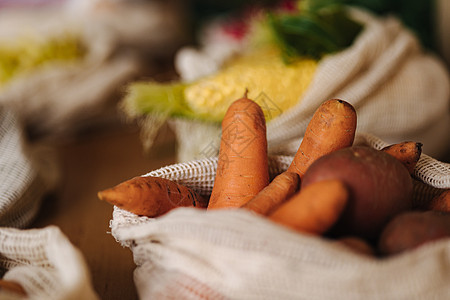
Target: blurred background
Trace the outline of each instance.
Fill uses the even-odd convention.
[[[218,149],[217,140],[220,134],[220,120],[229,100],[243,92],[237,87],[254,74],[260,74],[255,83],[268,88],[255,95],[265,107],[280,135],[269,132],[270,141],[274,141],[273,154],[298,148],[298,136],[290,136],[289,109],[295,107],[309,87],[319,93],[334,85],[333,80],[342,68],[337,68],[322,86],[315,86],[315,76],[328,54],[335,54],[340,67],[352,68],[356,58],[345,54],[363,30],[341,12],[341,4],[369,12],[376,31],[384,26],[392,32],[392,38],[401,32],[406,45],[401,52],[390,51],[383,60],[388,66],[391,53],[400,66],[414,52],[412,68],[405,68],[401,74],[380,84],[365,85],[374,76],[368,76],[375,69],[389,77],[401,68],[384,70],[376,63],[362,63],[354,78],[336,94],[357,98],[368,90],[375,95],[380,91],[392,93],[399,102],[388,101],[379,115],[375,99],[372,106],[368,96],[357,107],[369,119],[360,118],[365,128],[377,128],[392,140],[420,138],[426,152],[444,162],[450,162],[450,86],[448,74],[450,67],[450,0],[302,0],[298,1],[118,0],[0,0],[0,113],[7,111],[16,115],[22,146],[7,151],[23,151],[36,168],[41,187],[46,196],[36,193],[33,212],[21,227],[59,226],[86,258],[95,290],[103,299],[138,299],[133,280],[134,262],[130,251],[119,246],[108,233],[113,207],[96,199],[97,192],[130,178],[176,162],[215,155]],[[293,76],[293,86],[283,87],[286,63],[293,61],[299,68]],[[270,92],[278,93],[280,87],[286,90],[297,86],[301,90],[286,94],[286,102],[273,102]],[[396,129],[397,123],[386,117],[392,108],[405,125],[412,125],[406,133]],[[367,56],[377,63],[376,51],[390,43],[376,44],[368,48]],[[267,44],[280,46],[285,53],[272,55],[272,48],[258,48]],[[408,102],[410,94],[419,94],[420,109]],[[309,116],[297,109],[299,123],[305,123]],[[9,140],[0,135],[0,149],[8,144]],[[298,62],[295,57],[300,49],[306,58]],[[310,110],[317,105],[307,101],[304,106]],[[427,119],[416,125],[410,118]],[[266,18],[261,16],[261,11],[274,12]],[[13,226],[4,222],[4,215],[0,215],[3,226]],[[17,169],[17,161],[8,161],[12,166]]]
[[[239,16],[242,21],[229,24],[228,32],[238,33],[238,27],[245,23],[245,14],[256,7],[287,8],[297,5],[295,1],[218,1],[196,0],[185,1],[177,0],[80,0],[0,0],[0,104],[12,107],[21,115],[32,138],[62,140],[98,125],[113,125],[117,120],[117,104],[126,94],[127,84],[141,80],[169,81],[179,79],[180,74],[174,65],[177,52],[185,46],[200,47],[210,20]],[[404,1],[373,0],[369,1],[349,0],[334,1],[319,0],[309,2],[323,4],[339,2],[363,8],[381,16],[394,15],[400,19],[406,27],[414,31],[424,48],[440,56],[447,66],[450,62],[450,21],[445,17],[450,5],[446,0],[424,0]]]

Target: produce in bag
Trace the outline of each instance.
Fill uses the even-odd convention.
[[[156,297],[169,294],[174,297],[197,297],[201,295],[212,295],[216,298],[235,298],[245,294],[260,299],[286,298],[295,297],[301,294],[308,298],[314,297],[324,299],[339,295],[346,299],[377,298],[399,296],[404,298],[434,296],[439,297],[448,293],[448,278],[445,261],[446,241],[441,239],[439,243],[414,251],[407,251],[401,256],[378,263],[383,256],[374,242],[345,234],[336,238],[327,230],[319,235],[306,234],[291,227],[279,226],[263,214],[249,211],[244,204],[243,208],[206,210],[179,207],[156,219],[137,216],[115,207],[111,224],[112,234],[121,244],[130,248],[138,262],[135,277],[137,288],[142,297]],[[210,195],[214,185],[214,179],[218,158],[209,158],[165,167],[151,172],[147,175],[170,178],[193,188],[205,195]],[[401,169],[402,178],[414,179],[410,176],[421,178],[425,162],[430,160],[426,155],[420,155],[413,174],[408,173],[407,165],[381,150],[390,145],[373,136],[359,133],[353,145],[326,155],[330,156],[337,152],[362,146],[377,152],[383,159],[396,161],[395,166]],[[270,178],[275,178],[287,170],[293,160],[293,156],[268,156]],[[279,204],[279,209],[297,195],[305,192],[306,188],[301,188]],[[393,272],[404,280],[399,282],[387,277]],[[331,196],[323,189],[317,189],[321,196]],[[363,177],[369,173],[367,168],[357,174]],[[426,280],[431,274],[439,274],[432,281]],[[330,284],[331,289],[323,289],[323,284]],[[439,266],[439,272],[435,273],[433,266]],[[269,265],[272,272],[263,272]],[[335,215],[340,213],[327,206]],[[310,204],[314,203],[314,199],[307,197]],[[418,287],[417,283],[419,278],[424,279]],[[354,286],[350,293],[347,286]],[[193,283],[187,289],[186,282]],[[158,252],[158,257],[153,256],[154,251]],[[237,279],[243,284],[235,285]],[[446,165],[437,165],[445,170]],[[368,278],[361,274],[372,274]],[[280,189],[288,189],[281,184]],[[273,180],[260,193],[270,186]],[[270,276],[270,285],[266,280]],[[278,284],[281,277],[283,284]],[[295,215],[291,209],[291,217]]]
[[[141,122],[144,147],[149,148],[158,126],[166,120],[175,132],[178,144],[177,153],[179,162],[217,155],[220,141],[220,115],[224,115],[227,106],[249,88],[249,97],[259,103],[265,111],[270,154],[292,155],[297,150],[310,119],[322,100],[336,98],[345,99],[358,109],[359,131],[372,133],[391,144],[401,141],[422,141],[425,153],[440,158],[450,145],[447,130],[450,120],[448,105],[450,81],[444,64],[434,55],[421,45],[421,40],[395,16],[377,15],[360,8],[372,5],[361,1],[345,1],[348,6],[343,5],[342,1],[294,1],[290,10],[267,10],[269,18],[261,17],[257,12],[255,19],[244,13],[237,23],[243,31],[238,40],[227,34],[228,30],[230,22],[227,18],[206,26],[198,48],[186,47],[178,51],[175,62],[181,80],[170,83],[138,82],[132,85],[123,102],[127,115]],[[315,63],[313,68],[302,66],[303,73],[295,73],[296,80],[291,79],[291,68],[306,58]],[[264,62],[273,61],[274,54],[283,67],[280,75],[275,67],[263,68]],[[295,99],[294,92],[299,85],[306,85],[302,93]],[[339,46],[326,44],[337,40],[347,41]],[[187,134],[194,131],[196,135],[186,139]],[[247,81],[246,71],[254,77]],[[291,101],[284,101],[289,93]],[[236,61],[236,67],[227,68]],[[430,81],[436,83],[431,89]]]
[[[98,192],[98,198],[111,204],[139,215],[143,215],[151,217],[156,217],[161,215],[176,207],[187,206],[206,208],[208,205],[208,201],[191,189],[170,180],[162,178],[149,176],[138,176],[121,183],[114,187]]]

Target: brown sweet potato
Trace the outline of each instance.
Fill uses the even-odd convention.
[[[450,213],[435,211],[410,211],[401,214],[392,219],[386,226],[380,236],[378,247],[381,254],[386,255],[392,255],[401,253],[408,250],[414,249],[424,244],[444,238],[450,237]]]
[[[448,212],[450,213],[450,189],[447,189],[440,193],[434,197],[432,199],[428,205],[427,204],[427,209],[432,210]]]
[[[307,170],[302,180],[301,189],[315,182],[328,179],[338,179],[343,181],[348,187],[350,191],[350,198],[346,208],[341,217],[332,231],[338,236],[345,235],[354,235],[371,240],[375,239],[389,219],[395,215],[411,208],[413,187],[411,176],[403,164],[392,156],[381,151],[372,148],[360,146],[354,146],[335,151],[318,159]]]

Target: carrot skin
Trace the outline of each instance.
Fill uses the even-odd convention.
[[[252,100],[245,97],[232,102],[222,122],[222,133],[216,175],[213,188],[209,202],[208,209],[232,208],[238,208],[245,204],[264,188],[269,182],[268,160],[267,149],[266,126],[264,115],[261,107]]]
[[[269,217],[273,221],[300,232],[318,235],[322,234],[329,230],[337,221],[341,215],[349,199],[349,192],[346,186],[339,180],[332,179],[316,182],[302,189],[273,212]]]
[[[349,103],[339,99],[331,99],[321,104],[317,109],[307,127],[302,141],[288,170],[298,173],[302,178],[308,167],[317,159],[322,156],[330,153],[339,149],[352,146],[355,137],[357,118],[355,108]]]
[[[252,199],[248,202],[242,206],[242,208],[250,210],[261,215],[267,216],[276,208],[283,203],[298,191],[300,187],[300,178],[298,174],[294,172],[285,171],[276,176],[267,186]]]
[[[157,217],[169,211],[174,208],[183,206],[190,207],[207,208],[208,200],[204,198],[191,189],[187,187],[170,180],[158,177],[146,176],[138,176],[121,183],[109,189],[98,192],[98,198],[125,210],[140,215],[151,217]]]
[[[404,164],[410,174],[413,175],[417,163],[420,158],[422,151],[422,143],[418,142],[408,141],[390,145],[383,148],[381,150],[393,156],[397,159]]]

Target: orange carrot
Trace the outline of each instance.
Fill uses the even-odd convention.
[[[337,221],[344,209],[348,201],[349,195],[347,187],[339,180],[329,180],[319,181],[303,188],[286,202],[269,215],[270,220],[301,232],[320,235],[329,230]]]
[[[233,102],[228,109],[222,123],[222,132],[216,176],[211,196],[209,202],[208,209],[240,207],[251,199],[265,187],[269,182],[266,130],[266,125],[264,115],[260,106],[252,100],[248,99],[246,96]]]
[[[432,199],[428,205],[427,204],[427,209],[432,210],[442,211],[446,212],[450,212],[450,189],[447,189],[441,193],[432,198]]]
[[[151,217],[157,217],[167,212],[176,207],[185,206],[203,208],[207,208],[208,201],[189,188],[170,180],[158,177],[144,176],[139,176],[128,180],[119,184],[114,187],[98,192],[98,198],[118,207],[136,214]]]
[[[5,290],[23,296],[27,296],[27,294],[23,287],[18,283],[13,281],[2,279],[0,279],[0,290],[4,289]]]
[[[399,143],[390,145],[383,148],[381,150],[393,156],[403,163],[408,170],[411,175],[414,174],[414,169],[419,159],[422,152],[422,143],[410,141],[407,141]]]
[[[314,114],[306,129],[303,139],[296,154],[291,164],[287,170],[297,172],[302,178],[306,170],[315,160],[324,155],[345,147],[351,146],[354,140],[357,120],[356,111],[352,105],[340,99],[331,99],[321,104]]]
[[[285,171],[281,173],[277,176],[262,190],[255,197],[241,207],[250,210],[262,215],[268,215],[281,204],[284,202],[300,189],[300,178],[297,173]]]

